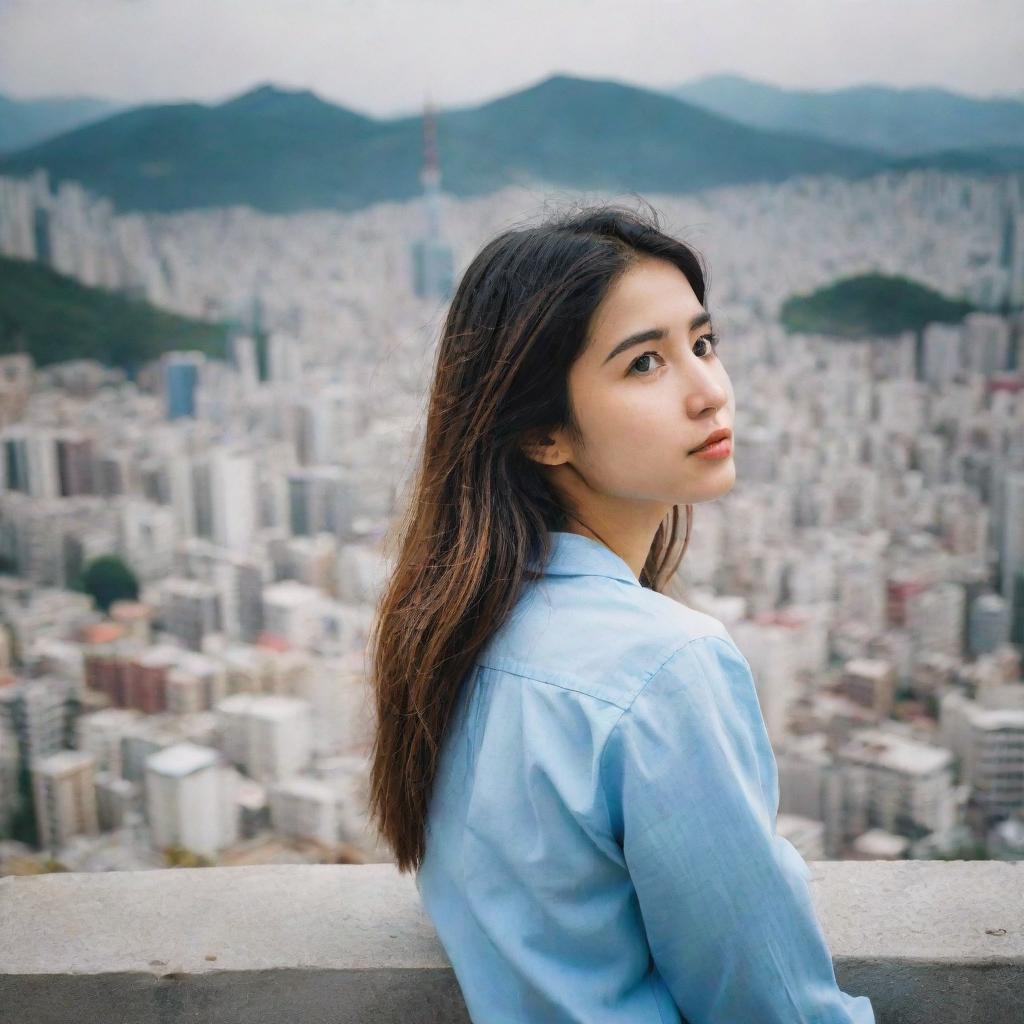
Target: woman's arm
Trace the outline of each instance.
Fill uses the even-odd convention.
[[[615,725],[602,756],[602,774],[612,825],[632,877],[654,961],[689,1024],[735,1024],[740,1021],[762,1024],[876,1024],[869,998],[850,996],[838,988],[826,939],[817,920],[807,884],[808,866],[793,846],[776,834],[777,770],[748,664],[730,639],[708,635],[688,642],[657,670]]]

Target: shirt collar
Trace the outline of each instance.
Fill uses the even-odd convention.
[[[638,586],[642,586],[627,563],[604,544],[592,538],[566,531],[549,531],[551,542],[551,554],[543,570],[546,575],[590,575],[603,576]],[[537,572],[538,563],[533,562],[530,567]]]

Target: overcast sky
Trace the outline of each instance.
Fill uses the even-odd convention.
[[[972,95],[1019,94],[1024,88],[1024,31],[1019,0],[608,0],[179,0],[0,0],[0,92],[19,98],[88,94],[128,103],[189,99],[215,103],[263,82],[311,89],[323,97],[379,117],[420,110],[427,94],[444,106],[468,105],[517,90],[555,72],[662,87],[723,70],[788,87],[831,88],[853,84],[936,85]]]

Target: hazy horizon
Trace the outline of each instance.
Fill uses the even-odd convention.
[[[769,9],[754,0],[639,0],[627,9],[615,0],[524,0],[514,6],[455,0],[288,0],[11,0],[0,0],[0,92],[15,100],[92,98],[128,105],[190,101],[216,104],[263,84],[312,91],[324,99],[379,118],[419,112],[427,96],[443,107],[471,106],[526,88],[556,72],[661,90],[714,74],[731,74],[788,89],[831,90],[863,85],[942,89],[977,98],[1022,98],[1024,35],[1017,2],[991,0],[982,19],[958,3],[905,0],[896,8],[883,0],[836,0],[823,8],[782,0]]]

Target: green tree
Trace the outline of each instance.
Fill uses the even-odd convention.
[[[953,851],[943,854],[935,854],[928,859],[947,861],[960,860],[988,860],[992,859],[984,843],[978,842],[972,842],[956,847]]]
[[[192,851],[180,844],[174,844],[170,846],[163,848],[162,852],[169,867],[203,867],[214,866],[214,861],[204,855]]]
[[[794,295],[785,300],[780,309],[780,320],[787,331],[824,334],[836,337],[861,338],[875,336],[894,336],[908,330],[919,332],[929,323],[958,323],[977,307],[964,299],[948,297],[919,282],[899,276],[870,273],[839,280],[805,295]]]
[[[11,819],[10,824],[10,838],[36,848],[39,844],[38,829],[33,797],[30,771],[26,764],[21,764],[18,771],[17,788],[18,792],[17,809]]]
[[[113,602],[124,599],[134,600],[138,595],[138,582],[132,571],[122,559],[115,555],[106,555],[95,558],[86,565],[82,573],[81,588],[92,597],[100,609],[106,612]]]

